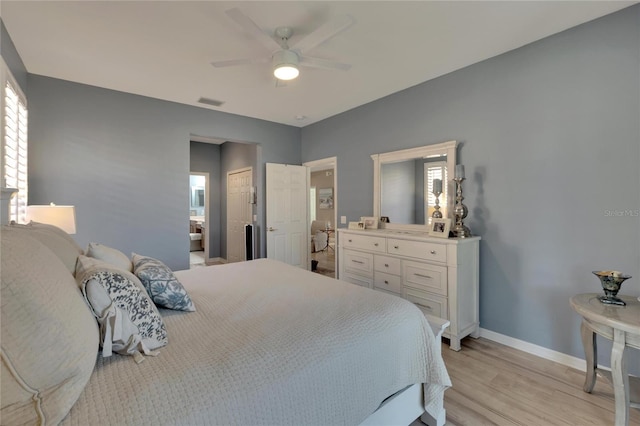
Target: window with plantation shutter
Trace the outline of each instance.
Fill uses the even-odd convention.
[[[28,142],[27,133],[27,123],[28,117],[26,100],[11,76],[5,64],[1,63],[3,67],[2,80],[2,159],[3,187],[18,189],[18,193],[12,198],[10,205],[9,219],[21,223],[26,223],[26,211],[28,191],[27,146]]]
[[[447,173],[446,162],[433,162],[431,163],[425,163],[424,166],[425,179],[426,185],[424,186],[426,191],[425,198],[427,201],[427,205],[425,223],[431,224],[431,217],[434,211],[435,202],[436,198],[433,194],[433,179],[442,179],[442,193],[439,198],[440,211],[443,215],[443,217],[447,217],[447,184],[448,180]]]

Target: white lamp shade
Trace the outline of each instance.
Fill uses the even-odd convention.
[[[27,207],[27,219],[31,221],[53,225],[60,228],[69,234],[76,234],[75,211],[75,206],[43,205],[32,205]]]
[[[290,80],[294,79],[300,74],[297,66],[299,59],[296,53],[289,50],[283,50],[275,53],[273,57],[274,76],[281,80]]]

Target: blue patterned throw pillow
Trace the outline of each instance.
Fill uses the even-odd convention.
[[[134,273],[141,281],[154,302],[159,306],[170,309],[185,311],[196,311],[195,307],[187,292],[170,269],[162,262],[153,258],[133,253],[132,258],[134,266]]]

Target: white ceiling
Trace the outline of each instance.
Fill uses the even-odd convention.
[[[369,102],[626,7],[638,1],[407,1],[292,1],[288,2],[150,1],[1,1],[0,14],[27,69],[31,73],[302,127]],[[292,44],[336,15],[349,14],[356,20],[354,25],[309,52],[311,56],[352,64],[350,71],[338,71],[302,68],[300,77],[285,87],[276,87],[269,64],[258,64],[228,68],[213,68],[211,61],[270,55],[266,50],[223,13],[237,6],[270,36],[278,25],[294,28]],[[202,97],[223,101],[223,106],[213,108],[197,102]]]

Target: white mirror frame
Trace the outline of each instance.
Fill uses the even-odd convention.
[[[381,176],[381,165],[387,163],[393,163],[412,159],[423,158],[446,155],[447,169],[450,177],[455,172],[457,141],[453,140],[452,141],[384,153],[371,155],[374,165],[373,204],[373,216],[380,218],[381,202],[381,184],[380,180]],[[448,197],[447,204],[447,217],[452,217],[455,201],[455,182],[451,179],[446,183],[447,187],[447,193],[454,195]],[[385,223],[380,225],[387,229],[421,230],[426,231],[428,225],[404,224]]]

